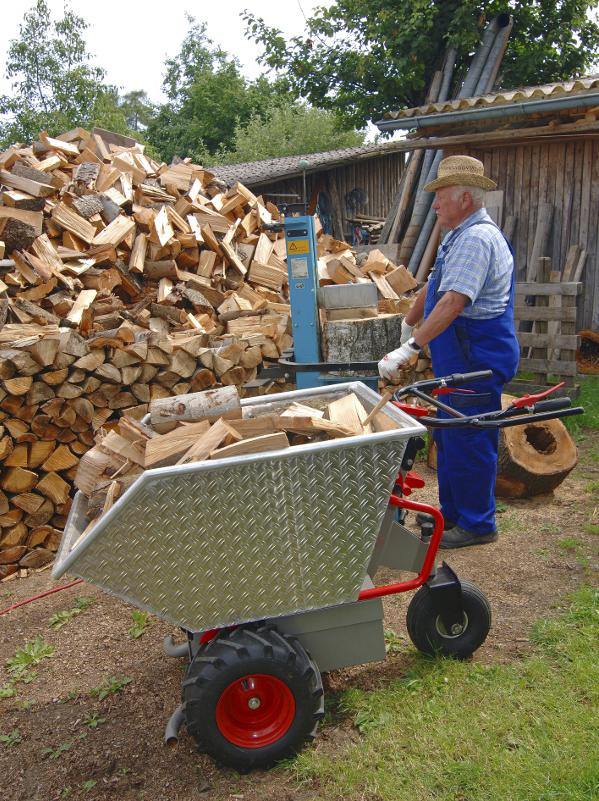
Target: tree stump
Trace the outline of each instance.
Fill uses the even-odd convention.
[[[530,497],[551,492],[561,484],[577,463],[577,449],[567,430],[561,421],[557,419],[549,420],[503,429],[500,434],[496,488],[496,495],[500,497],[515,498]]]

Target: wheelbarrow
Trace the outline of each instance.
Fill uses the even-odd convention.
[[[476,373],[420,382],[397,392],[395,403],[386,403],[374,418],[372,433],[274,451],[149,470],[142,474],[85,536],[87,498],[77,492],[53,570],[55,579],[67,571],[185,630],[187,641],[178,646],[168,637],[164,644],[168,655],[188,657],[189,663],[182,686],[182,702],[166,725],[165,741],[174,741],[183,722],[200,748],[219,762],[243,771],[267,767],[298,752],[314,735],[325,708],[321,673],[385,658],[382,596],[417,589],[407,609],[407,634],[423,653],[467,658],[486,640],[492,617],[487,599],[475,585],[460,580],[447,564],[434,565],[443,529],[443,517],[435,507],[410,500],[406,495],[424,483],[411,469],[427,427],[443,425],[509,425],[582,411],[564,408],[567,398],[472,418],[459,415],[444,420],[432,416],[422,407],[401,402],[410,393],[440,408],[450,408],[430,393],[484,376]],[[367,411],[374,409],[381,397],[360,381],[242,400],[243,417],[280,412],[294,400],[319,406],[354,391]],[[414,574],[410,579],[375,587],[375,575],[382,566]],[[422,514],[419,531],[405,525],[409,510]]]

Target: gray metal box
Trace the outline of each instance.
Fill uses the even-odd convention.
[[[371,282],[366,283],[347,284],[337,285],[329,285],[318,288],[318,303],[321,308],[330,309],[371,307],[377,307],[378,300],[377,289],[376,285]]]

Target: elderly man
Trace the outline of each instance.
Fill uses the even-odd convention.
[[[465,385],[469,392],[453,392],[443,398],[444,402],[465,414],[470,415],[500,408],[502,387],[515,375],[519,360],[519,349],[513,318],[514,286],[514,263],[512,247],[484,209],[484,192],[497,186],[484,173],[484,166],[479,160],[466,156],[451,156],[440,161],[437,178],[423,188],[435,193],[434,207],[441,227],[448,230],[440,245],[432,272],[402,324],[401,347],[385,356],[379,364],[379,372],[384,379],[397,382],[402,370],[415,360],[424,345],[429,344],[435,376],[492,369],[493,379]],[[454,548],[492,542],[497,539],[494,490],[497,465],[498,431],[482,429],[435,430],[440,507],[446,521],[441,548]],[[423,318],[422,324],[413,331],[414,326]]]

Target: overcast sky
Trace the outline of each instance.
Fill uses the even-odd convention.
[[[154,4],[137,0],[102,0],[96,3],[85,0],[70,0],[67,6],[89,24],[84,36],[95,64],[106,70],[107,83],[118,86],[122,93],[135,90],[145,90],[154,102],[165,101],[161,88],[165,58],[176,56],[187,31],[186,12],[207,24],[207,35],[217,44],[240,60],[245,76],[256,78],[263,70],[257,63],[258,47],[244,37],[244,25],[240,14],[245,8],[256,13],[288,36],[304,32],[304,14],[309,17],[316,6],[329,6],[332,0],[211,0],[171,0]],[[10,41],[18,37],[24,14],[35,5],[34,0],[5,0],[2,4],[2,32],[0,38],[0,62],[2,66],[0,92],[10,94],[10,84],[4,78],[4,66]],[[65,5],[64,0],[47,0],[54,21],[62,18]]]

